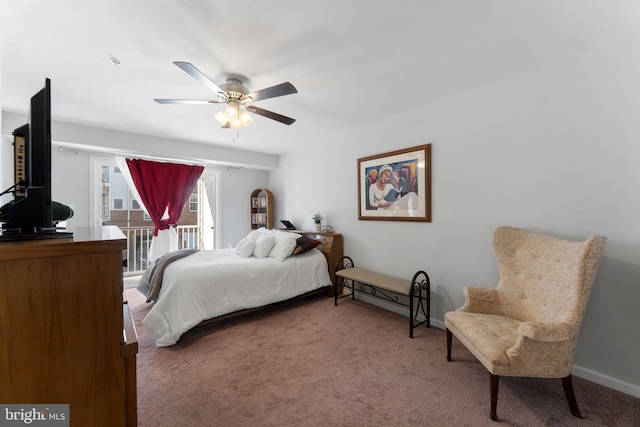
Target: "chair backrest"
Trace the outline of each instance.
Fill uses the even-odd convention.
[[[591,290],[606,243],[606,237],[595,235],[582,242],[573,242],[513,227],[499,227],[494,231],[492,242],[496,256],[500,274],[500,279],[497,289],[497,304],[500,314],[526,321],[541,322],[566,322],[574,326],[573,331],[576,339],[585,312]]]

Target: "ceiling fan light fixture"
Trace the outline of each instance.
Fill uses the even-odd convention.
[[[238,111],[236,107],[233,105],[229,105],[224,109],[224,113],[226,117],[230,120],[231,120],[235,119],[238,115]]]
[[[245,110],[240,109],[239,112],[238,118],[240,122],[241,122],[243,127],[246,127],[250,125],[253,121],[253,117]]]
[[[219,111],[213,118],[224,128],[240,129],[249,126],[253,122],[253,118],[244,108],[239,108],[234,104],[232,103],[224,109]]]
[[[225,115],[224,110],[220,110],[214,117],[215,120],[223,127],[225,127],[228,123],[228,121]]]

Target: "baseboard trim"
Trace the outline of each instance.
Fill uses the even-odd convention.
[[[640,398],[640,386],[626,382],[621,380],[578,365],[574,365],[572,374],[576,376],[606,387],[635,397]],[[408,308],[400,305],[388,302],[358,291],[356,299],[364,301],[371,304],[388,310],[409,317]],[[432,318],[430,320],[431,325],[441,329],[445,329],[444,321]],[[419,313],[417,318],[424,321],[424,316]]]
[[[574,365],[572,375],[585,379],[611,389],[630,395],[637,398],[640,398],[640,386],[632,384],[610,376],[576,365]]]

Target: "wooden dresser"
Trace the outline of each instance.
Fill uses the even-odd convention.
[[[125,237],[117,227],[101,227],[94,229],[75,229],[72,238],[11,242],[0,242],[0,401],[4,404],[69,404],[70,426],[135,426],[137,422],[136,373],[137,337],[131,316],[123,297],[122,254],[127,245]]]

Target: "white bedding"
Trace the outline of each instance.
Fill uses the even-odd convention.
[[[260,259],[253,257],[243,258],[236,254],[234,248],[210,251],[201,251],[176,261],[169,265],[165,271],[158,300],[143,320],[143,324],[149,334],[155,339],[157,347],[169,346],[175,344],[182,334],[202,321],[244,309],[258,307],[285,300],[322,287],[332,285],[325,256],[318,249],[280,261],[271,257]]]

